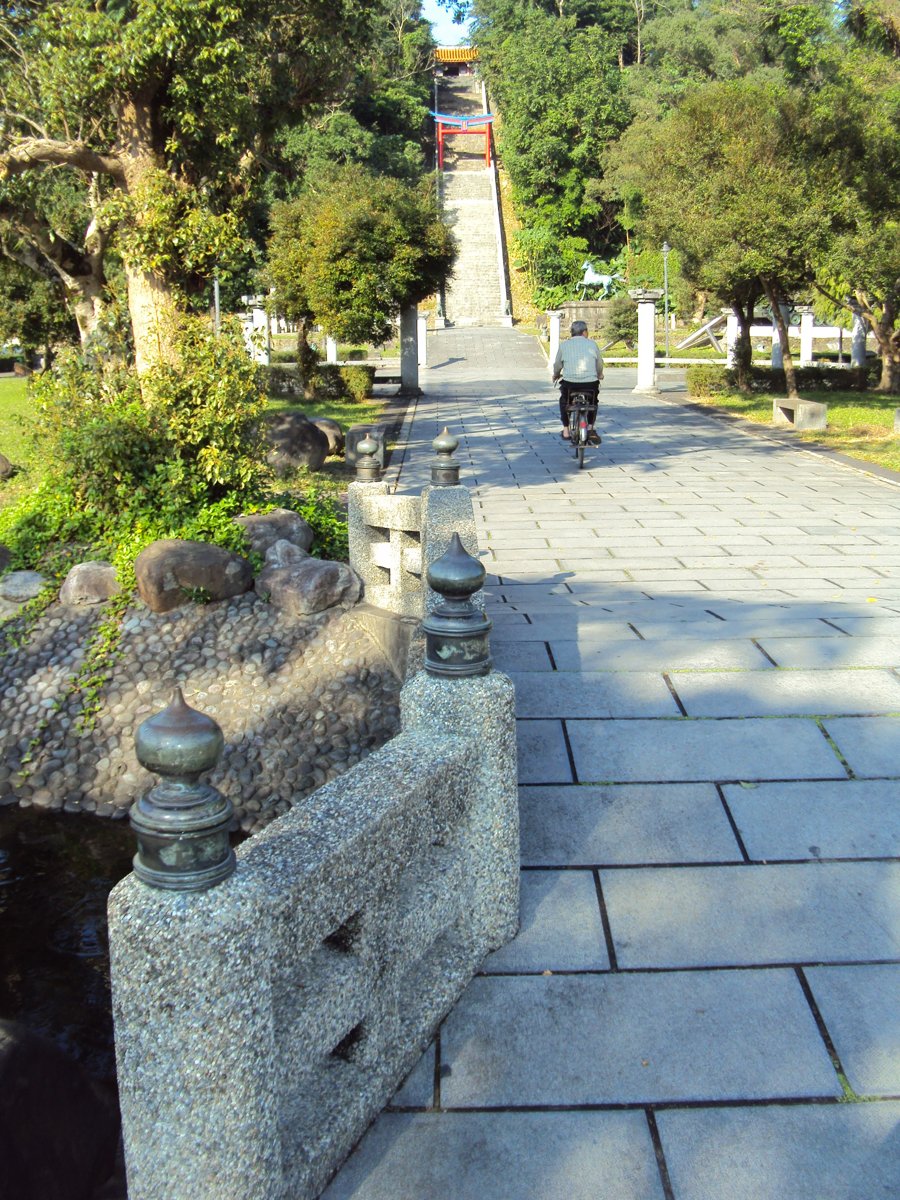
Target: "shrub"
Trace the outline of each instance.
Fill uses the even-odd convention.
[[[864,391],[880,379],[879,363],[875,362],[854,368],[837,368],[817,366],[795,367],[797,391]],[[749,374],[752,391],[782,393],[786,392],[785,370],[754,366]]]
[[[296,363],[297,357],[296,349],[292,350],[271,350],[269,357],[271,364],[292,364]]]
[[[344,366],[339,369],[341,379],[350,397],[358,403],[371,396],[375,377],[375,367],[360,365],[354,366]]]
[[[317,399],[339,400],[345,398],[346,392],[344,381],[341,374],[341,369],[336,364],[328,363],[321,363],[316,366],[313,381],[314,394]]]
[[[638,332],[638,322],[637,305],[626,293],[619,293],[612,298],[603,316],[602,333],[607,343],[613,344],[622,340],[628,348],[632,347],[636,344]]]
[[[303,397],[304,391],[302,382],[296,369],[290,369],[285,367],[273,366],[261,368],[262,374],[267,391],[273,395],[289,399]]]
[[[688,396],[693,398],[711,396],[731,390],[734,385],[733,373],[724,366],[716,364],[703,364],[688,367],[686,373],[687,392]]]

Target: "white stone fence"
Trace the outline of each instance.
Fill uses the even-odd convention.
[[[222,882],[203,891],[162,890],[127,876],[110,894],[109,929],[119,1089],[130,1200],[312,1200],[408,1073],[484,956],[514,935],[518,920],[518,840],[514,698],[511,682],[499,673],[449,679],[422,670],[401,691],[401,732],[377,752],[307,798],[237,849],[237,870]],[[446,540],[447,526],[466,506],[466,488],[432,486],[421,498],[391,497],[378,482],[351,485],[351,527],[359,564],[386,588],[375,599],[390,600],[393,577],[400,616],[414,609],[412,583]],[[426,611],[419,586],[417,615]]]

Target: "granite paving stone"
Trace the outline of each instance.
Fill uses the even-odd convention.
[[[362,1142],[334,1184],[324,1193],[323,1200],[522,1200],[598,1200],[604,1196],[621,1200],[665,1200],[649,1129],[643,1114],[636,1112],[560,1112],[551,1114],[501,1113],[384,1114]]]
[[[696,1109],[658,1112],[657,1123],[676,1200],[894,1200],[900,1175],[900,1141],[895,1134],[900,1121],[900,1103],[884,1103]]]
[[[639,640],[633,635],[626,641],[591,641],[581,638],[578,642],[551,639],[550,647],[557,669],[561,671],[657,671],[728,669],[772,669],[772,665],[762,652],[748,639],[718,640],[708,641],[698,636],[676,640]]]
[[[716,790],[711,784],[666,784],[644,785],[627,784],[602,786],[523,786],[519,788],[521,849],[523,864],[569,867],[597,864],[720,862],[740,859],[739,848]]]
[[[900,863],[843,862],[645,869],[603,869],[601,881],[619,966],[632,968],[714,966],[875,960],[900,956]]]
[[[543,720],[521,721],[517,721],[518,767],[520,783],[548,783],[569,782],[572,777],[570,764],[562,724],[558,721]]]
[[[781,667],[791,668],[864,667],[900,667],[900,637],[872,637],[859,634],[842,638],[828,637],[804,637],[798,638],[782,637],[762,638],[760,643],[764,651]]]
[[[867,669],[823,670],[818,671],[782,670],[749,673],[733,672],[684,673],[673,676],[673,683],[689,716],[703,717],[779,716],[793,714],[856,714],[900,711],[900,678],[891,672]]]
[[[524,718],[593,716],[600,717],[651,717],[678,716],[679,709],[661,675],[647,672],[632,672],[617,674],[606,672],[556,672],[548,676],[542,672],[515,671],[511,676],[515,685],[517,715]]]
[[[840,781],[759,783],[751,785],[725,785],[723,792],[748,854],[754,860],[900,857],[900,808],[896,783],[880,780],[847,780]]]
[[[520,931],[505,947],[487,957],[482,968],[485,972],[608,969],[609,965],[594,877],[590,871],[525,871],[521,873]]]
[[[540,672],[549,672],[554,669],[548,651],[545,641],[525,640],[510,640],[492,637],[490,643],[491,653],[495,669],[509,674],[517,671]]]
[[[900,777],[900,717],[887,717],[857,718],[853,717],[828,719],[824,724],[829,735],[833,738],[855,774],[861,777]]]
[[[674,972],[658,975],[647,974],[477,977],[444,1023],[441,1040],[442,1103],[449,1107],[644,1103],[650,1101],[747,1099],[784,1096],[832,1096],[840,1094],[840,1086],[800,986],[793,972],[772,970],[755,972]]]
[[[846,772],[813,720],[807,719],[742,719],[728,720],[652,720],[568,721],[567,729],[579,782],[641,782],[724,781],[805,778],[846,778]]]
[[[858,1095],[900,1097],[900,962],[899,964],[808,968],[805,973],[850,1085]]]

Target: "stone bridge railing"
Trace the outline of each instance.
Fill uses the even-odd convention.
[[[445,531],[451,513],[466,506],[458,485],[425,489],[417,530],[406,509],[392,542],[389,497],[375,481],[353,485],[358,564],[415,574],[416,533],[432,595],[424,623],[426,668],[409,677],[401,692],[401,733],[366,760],[313,794],[236,850],[236,861],[226,843],[228,800],[197,781],[219,752],[222,737],[214,723],[177,705],[143,726],[137,743],[143,762],[165,777],[133,810],[139,844],[135,873],[118,885],[110,897],[110,942],[119,1086],[130,1200],[304,1200],[314,1198],[413,1065],[485,955],[513,936],[518,922],[518,840],[514,700],[510,680],[490,671],[486,618],[472,601],[485,572]],[[408,580],[400,586],[403,607],[414,608]],[[369,528],[389,533],[359,542],[371,517]]]

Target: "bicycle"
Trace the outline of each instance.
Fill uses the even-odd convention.
[[[584,392],[572,389],[568,393],[567,404],[569,440],[580,469],[584,468],[585,447],[589,444],[590,424],[588,418],[588,412],[597,407],[597,398],[590,392]]]

